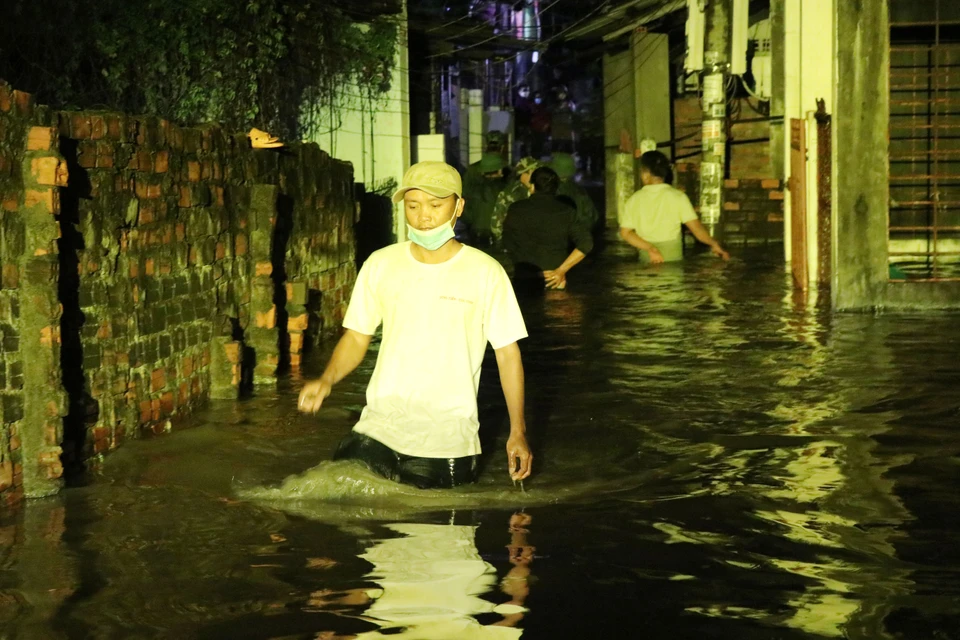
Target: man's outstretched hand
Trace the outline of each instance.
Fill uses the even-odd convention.
[[[321,378],[306,383],[300,393],[298,403],[298,410],[305,413],[316,413],[321,407],[323,402],[330,394],[332,390],[332,386]]]
[[[720,245],[716,245],[711,247],[711,252],[716,256],[720,258],[725,261],[729,261],[730,257],[729,253],[723,249]]]
[[[518,481],[526,479],[531,474],[533,456],[530,450],[524,434],[520,433],[512,433],[507,442],[506,447],[508,459],[508,467],[512,481]]]

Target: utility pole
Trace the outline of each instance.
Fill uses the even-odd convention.
[[[732,0],[702,0],[706,5],[704,9],[705,32],[704,36],[703,70],[701,76],[702,98],[702,152],[700,182],[700,218],[710,233],[717,237],[723,206],[723,185],[726,171],[727,89],[730,68],[731,14]]]

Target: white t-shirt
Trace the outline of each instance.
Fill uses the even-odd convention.
[[[488,341],[496,350],[528,336],[509,277],[496,259],[465,245],[452,259],[440,264],[424,264],[413,258],[410,241],[389,246],[370,255],[359,272],[343,326],[369,336],[383,323],[382,339],[375,369],[366,392],[367,404],[354,430],[377,440],[400,453],[417,457],[450,458],[480,454],[477,396],[482,362]]]
[[[633,229],[639,237],[655,245],[659,243],[678,241],[682,239],[682,224],[699,219],[687,195],[670,185],[664,183],[647,185],[632,195],[627,201],[620,217],[620,227]]]

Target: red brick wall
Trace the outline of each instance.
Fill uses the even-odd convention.
[[[7,203],[1,230],[42,239],[44,249],[27,246],[3,253],[4,279],[0,295],[0,329],[25,323],[13,315],[17,269],[43,251],[50,269],[44,297],[63,306],[62,333],[59,309],[49,314],[49,345],[59,359],[48,368],[58,389],[61,361],[69,405],[46,411],[53,476],[59,476],[59,445],[63,439],[67,457],[80,460],[111,449],[146,430],[162,433],[213,395],[235,397],[242,380],[273,381],[279,365],[298,366],[302,348],[340,325],[355,275],[353,227],[355,212],[351,166],[330,158],[315,145],[294,144],[283,151],[251,149],[245,135],[233,135],[217,127],[183,128],[156,118],[110,113],[52,113],[14,95],[0,82],[0,164],[13,167],[11,174],[0,174],[0,203]],[[0,354],[0,399],[15,396],[17,352],[8,343]],[[3,417],[0,460],[12,460],[9,442],[16,444],[17,425]],[[27,221],[34,220],[43,233],[22,233]],[[14,104],[3,111],[5,94]],[[69,185],[65,180],[62,167],[69,167]],[[5,477],[0,461],[0,492]]]
[[[675,99],[673,104],[674,138],[678,141],[676,145],[675,161],[678,162],[699,164],[701,152],[701,130],[702,114],[699,100],[695,97],[686,96]]]
[[[769,141],[760,143],[732,145],[729,169],[730,179],[725,182],[724,196],[725,202],[720,225],[723,242],[732,245],[776,243],[783,241],[783,193],[781,181],[770,177]],[[674,102],[675,135],[678,139],[691,134],[695,135],[678,143],[677,155],[680,159],[675,164],[675,186],[687,193],[697,208],[699,199],[700,128],[702,120],[699,100],[695,97],[683,97]],[[737,123],[738,116],[735,112],[731,117],[730,142],[770,137],[769,122]],[[750,111],[745,100],[739,100],[739,119],[752,119],[760,116]]]
[[[734,179],[745,178],[770,178],[771,168],[769,154],[770,125],[768,121],[748,122],[740,121],[763,117],[752,111],[745,99],[739,99],[735,102],[734,111],[730,116],[730,129],[729,133],[730,155],[729,176]],[[692,136],[678,143],[677,153],[678,161],[695,164],[700,164],[700,155],[702,114],[698,97],[678,97],[674,102],[674,134],[676,139]],[[766,139],[766,142],[753,142],[746,145],[746,140]]]
[[[721,222],[723,242],[730,245],[778,243],[783,241],[784,230],[783,221],[783,204],[784,194],[781,181],[774,179],[732,179],[725,182],[725,199]]]
[[[783,241],[783,204],[784,194],[781,180],[769,179],[729,179],[724,182],[724,208],[721,219],[721,231],[723,242],[730,245],[778,243]],[[675,186],[687,193],[693,203],[697,206],[699,185],[699,164],[675,163]]]

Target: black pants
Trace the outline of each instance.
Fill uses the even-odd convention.
[[[334,460],[356,460],[365,464],[375,473],[393,481],[415,486],[422,489],[447,488],[475,482],[476,478],[478,456],[470,456],[455,458],[427,458],[410,456],[398,453],[377,440],[364,435],[352,432],[339,444],[334,456]]]

